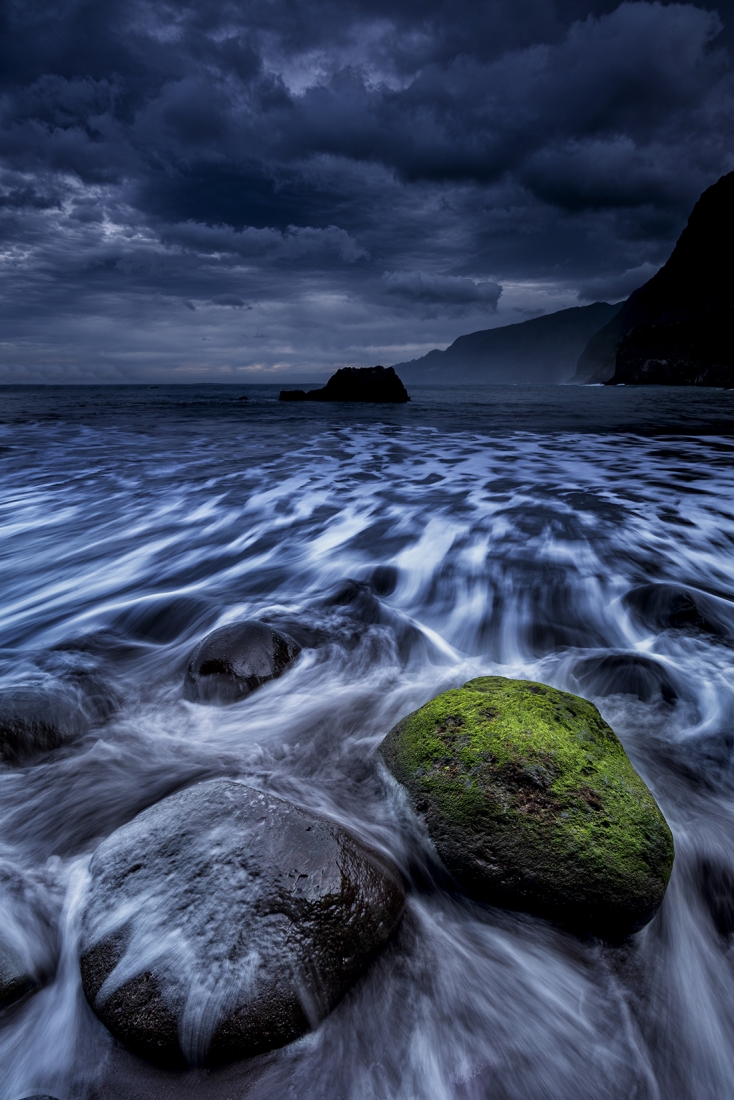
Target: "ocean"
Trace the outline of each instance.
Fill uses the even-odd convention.
[[[0,765],[0,884],[23,882],[23,889],[0,890],[0,926],[19,954],[47,978],[42,989],[0,1016],[0,1100],[44,1094],[68,1100],[483,1100],[723,1100],[734,1088],[734,392],[645,387],[413,387],[407,406],[279,404],[277,385],[0,387],[0,695],[25,687],[79,704],[88,718],[64,747],[30,760]],[[172,1073],[147,1065],[115,1044],[84,1001],[76,957],[90,856],[105,836],[169,793],[216,776],[234,776],[332,818],[391,856],[407,880],[408,904],[401,930],[385,952],[317,1030],[280,1051],[223,1068]],[[476,903],[425,875],[421,839],[374,762],[377,746],[396,721],[437,694],[482,673],[532,679],[583,695],[598,706],[657,799],[675,837],[676,862],[664,904],[649,926],[620,946],[582,939],[539,919]],[[181,682],[190,650],[215,625],[257,617],[293,633],[305,647],[294,668],[232,707],[207,707],[184,701]],[[657,620],[642,597],[651,584],[676,586],[707,611],[673,623]]]

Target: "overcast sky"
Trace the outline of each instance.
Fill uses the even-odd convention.
[[[696,4],[550,0],[204,0],[192,3],[132,0],[2,0],[0,7],[0,223],[2,227],[0,381],[238,381],[320,378],[339,366],[398,362],[449,344],[457,335],[592,301],[622,299],[664,263],[699,193],[734,165],[733,0]]]

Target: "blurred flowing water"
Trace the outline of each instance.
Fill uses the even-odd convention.
[[[358,1100],[715,1100],[734,1094],[734,575],[734,393],[517,387],[415,391],[408,407],[283,406],[274,387],[4,387],[0,415],[1,691],[28,685],[85,719],[64,747],[26,763],[0,765],[0,928],[45,986],[0,1017],[0,1100],[46,1092],[63,1100],[148,1097]],[[282,1051],[214,1072],[164,1073],[118,1049],[87,1006],[80,989],[76,942],[91,853],[103,838],[150,804],[199,779],[233,775],[335,818],[392,856],[409,882],[409,905],[402,929],[386,952],[317,1031]],[[375,764],[375,750],[395,720],[440,692],[482,672],[536,679],[593,698],[653,791],[675,835],[677,861],[663,908],[649,926],[622,947],[581,940],[539,920],[476,904],[444,888],[429,846],[402,799]],[[306,647],[294,669],[235,706],[216,709],[182,700],[186,656],[208,629],[241,618],[261,618],[290,632]],[[665,581],[704,595],[709,620],[662,628],[646,622],[624,596],[638,586]]]

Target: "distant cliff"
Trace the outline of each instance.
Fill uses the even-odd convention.
[[[435,385],[451,385],[459,383],[562,383],[573,373],[579,355],[590,336],[617,314],[622,306],[603,303],[595,303],[585,307],[575,307],[515,324],[461,336],[444,351],[435,350],[418,359],[395,365],[395,369],[407,384],[428,383]]]
[[[734,171],[721,179],[701,195],[668,261],[650,281],[633,293],[615,318],[594,335],[580,356],[573,382],[723,386],[734,384]]]

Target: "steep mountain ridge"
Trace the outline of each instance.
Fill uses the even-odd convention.
[[[425,383],[447,385],[466,383],[562,383],[573,373],[579,355],[589,338],[619,312],[621,306],[598,302],[588,306],[571,308],[503,327],[479,331],[459,337],[444,351],[435,349],[419,359],[396,364],[395,369],[407,384]]]
[[[734,386],[734,271],[731,260],[734,243],[734,171],[706,190],[697,202],[669,260],[654,277],[632,294],[617,315],[592,337],[580,357],[573,382],[606,382],[610,384],[646,384]]]

